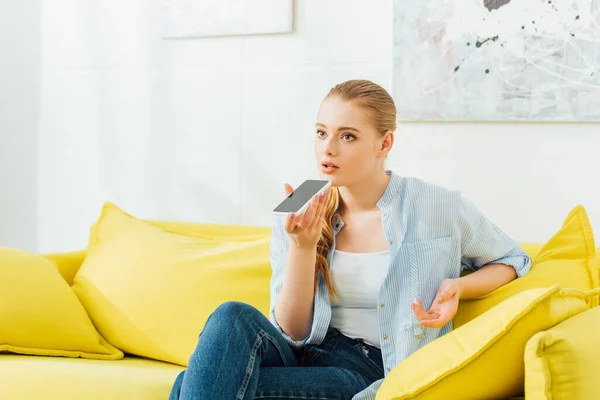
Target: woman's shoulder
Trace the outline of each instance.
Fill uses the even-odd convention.
[[[461,192],[417,178],[408,177],[404,179],[403,189],[398,194],[398,198],[393,201],[394,208],[392,212],[409,240],[416,241],[452,235],[456,232],[461,211]]]
[[[462,195],[460,191],[446,187],[441,185],[426,181],[420,178],[414,177],[401,177],[403,184],[402,183],[403,190],[399,191],[403,201],[413,201],[421,203],[425,202],[446,203],[454,205],[460,200]]]

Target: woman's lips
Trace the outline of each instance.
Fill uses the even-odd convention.
[[[321,171],[326,174],[331,174],[335,172],[340,168],[331,164],[322,164],[321,167]]]

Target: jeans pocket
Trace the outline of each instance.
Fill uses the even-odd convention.
[[[381,355],[377,350],[365,344],[365,343],[360,342],[356,344],[356,348],[367,365],[373,371],[375,378],[374,380],[381,378],[384,374]]]

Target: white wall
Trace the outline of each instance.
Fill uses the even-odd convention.
[[[569,211],[577,204],[584,204],[600,242],[600,125],[588,124],[412,124],[403,126],[399,130],[395,158],[400,170],[407,175],[418,176],[430,181],[462,190],[485,213],[508,233],[524,241],[545,241],[559,229]]]
[[[40,80],[40,1],[0,1],[0,246],[8,246],[34,251],[37,245],[37,145]]]
[[[270,211],[282,195],[284,181],[297,186],[303,179],[317,175],[312,153],[313,127],[319,103],[332,85],[349,78],[368,78],[390,89],[392,52],[392,1],[342,0],[296,0],[294,34],[181,40],[160,40],[160,2],[58,0],[42,5],[42,73],[39,175],[39,251],[68,250],[85,246],[89,228],[105,199],[140,217],[265,225],[272,223]],[[600,224],[600,186],[595,182],[600,172],[597,156],[600,145],[599,125],[521,124],[402,124],[389,165],[397,171],[463,190],[498,224],[521,240],[544,240],[559,227],[570,208],[580,202],[587,207],[593,223]]]

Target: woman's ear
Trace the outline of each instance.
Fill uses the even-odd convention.
[[[394,133],[391,131],[387,131],[384,135],[381,145],[380,151],[385,152],[387,152],[386,153],[390,151],[393,145],[394,139]]]

